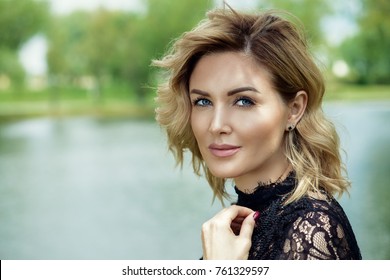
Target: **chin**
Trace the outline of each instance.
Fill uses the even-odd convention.
[[[230,179],[231,178],[239,177],[240,174],[238,173],[236,169],[230,170],[229,170],[226,168],[220,168],[222,167],[216,168],[210,168],[209,166],[209,169],[212,175],[218,178]]]

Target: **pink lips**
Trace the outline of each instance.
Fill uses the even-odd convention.
[[[236,146],[225,144],[211,144],[208,148],[213,155],[217,157],[228,157],[233,155],[237,153],[241,147],[240,146]]]

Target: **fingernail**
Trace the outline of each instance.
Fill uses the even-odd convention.
[[[255,211],[255,213],[253,215],[254,220],[256,221],[260,216],[260,212],[259,211]]]

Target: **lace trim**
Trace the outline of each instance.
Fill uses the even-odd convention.
[[[278,205],[279,202],[275,202],[262,214],[257,222],[252,239],[252,247],[249,255],[249,259],[295,259],[300,260],[319,259],[361,259],[360,250],[358,246],[353,232],[348,220],[340,205],[334,199],[330,204],[326,201],[318,200],[306,197],[302,199],[297,203],[290,204],[282,210]]]
[[[278,198],[283,197],[290,193],[294,190],[296,184],[295,173],[293,170],[284,180],[276,182],[270,183],[264,183],[260,185],[253,191],[249,193],[242,191],[235,187],[235,190],[238,196],[237,204],[250,208],[254,210],[262,211],[269,206],[271,202]]]
[[[235,187],[237,191],[247,195],[251,195],[255,193],[260,191],[260,192],[265,189],[271,189],[277,187],[281,185],[290,185],[295,184],[296,179],[295,178],[295,173],[292,169],[292,171],[290,171],[285,179],[280,178],[277,180],[273,182],[270,180],[267,182],[258,182],[256,187],[255,188],[250,190],[246,189],[242,190],[242,191]]]
[[[361,259],[361,253],[351,226],[342,208],[336,200],[324,190],[320,190],[325,199],[319,199],[312,197],[306,196],[297,201],[284,206],[283,202],[294,189],[296,184],[295,172],[290,172],[285,180],[272,183],[261,184],[251,193],[243,192],[235,188],[238,197],[237,204],[262,212],[257,222],[252,237],[252,246],[249,253],[249,259]]]

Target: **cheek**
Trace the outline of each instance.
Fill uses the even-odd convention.
[[[240,135],[248,141],[252,143],[256,146],[260,146],[267,145],[273,143],[276,145],[280,144],[284,134],[284,124],[282,116],[273,115],[273,117],[267,116],[259,116],[254,117],[247,117],[245,121],[241,122],[237,127],[240,131]]]
[[[204,132],[202,131],[205,130],[206,124],[202,117],[202,115],[197,113],[191,113],[190,120],[191,127],[194,135],[196,139],[198,142],[201,141],[201,137]]]

